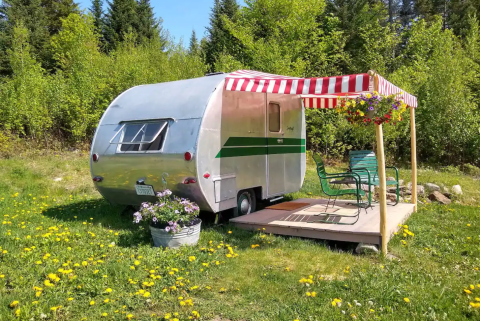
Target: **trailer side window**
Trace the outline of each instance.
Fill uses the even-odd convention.
[[[122,131],[119,142],[120,146],[119,151],[124,152],[134,152],[157,151],[162,149],[167,127],[167,121],[158,121],[160,122],[136,123],[128,123],[123,126],[121,130]]]
[[[269,117],[269,131],[272,132],[280,132],[281,128],[280,111],[280,105],[277,103],[269,103],[269,109],[268,107]]]

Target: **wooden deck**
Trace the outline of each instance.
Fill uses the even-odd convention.
[[[329,240],[376,244],[381,246],[380,223],[380,208],[378,204],[366,211],[362,208],[358,221],[353,225],[345,225],[322,223],[314,223],[319,220],[318,212],[325,212],[325,206],[328,200],[320,199],[299,199],[291,202],[306,203],[310,204],[294,210],[288,210],[266,209],[229,220],[234,225],[242,229],[253,230],[264,228],[266,233]],[[387,243],[395,232],[399,230],[399,224],[403,224],[414,211],[414,204],[399,203],[397,206],[387,206],[387,232],[388,230]],[[337,216],[336,220],[344,223],[354,221],[353,215],[356,213],[356,207],[346,204],[352,201],[337,201],[333,209],[331,205],[327,212],[333,212],[344,215],[341,219]]]

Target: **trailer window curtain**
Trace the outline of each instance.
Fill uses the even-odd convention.
[[[280,132],[281,128],[281,122],[280,105],[277,103],[269,103],[268,114],[269,112],[269,131],[272,132]]]
[[[162,149],[167,127],[167,121],[158,121],[160,122],[134,123],[126,124],[121,128],[122,134],[119,143],[120,147],[117,151],[124,152],[135,152],[158,151]]]

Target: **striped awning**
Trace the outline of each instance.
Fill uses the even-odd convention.
[[[286,94],[301,95],[305,108],[334,108],[337,104],[338,97],[345,96],[353,98],[365,93],[373,92],[374,84],[374,77],[366,73],[362,74],[317,78],[300,78],[270,74],[256,71],[244,70],[240,70],[227,75],[225,83],[225,90],[265,93]],[[403,92],[401,89],[395,86],[380,76],[376,75],[378,82],[378,93],[386,95],[395,94]],[[417,107],[417,102],[416,97],[404,92],[402,96],[402,100],[411,107]]]

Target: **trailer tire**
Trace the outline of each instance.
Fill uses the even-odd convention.
[[[249,214],[255,211],[256,209],[256,197],[255,193],[253,189],[246,189],[248,190],[243,190],[238,193],[237,200],[237,206],[234,210],[233,216],[236,217]]]

